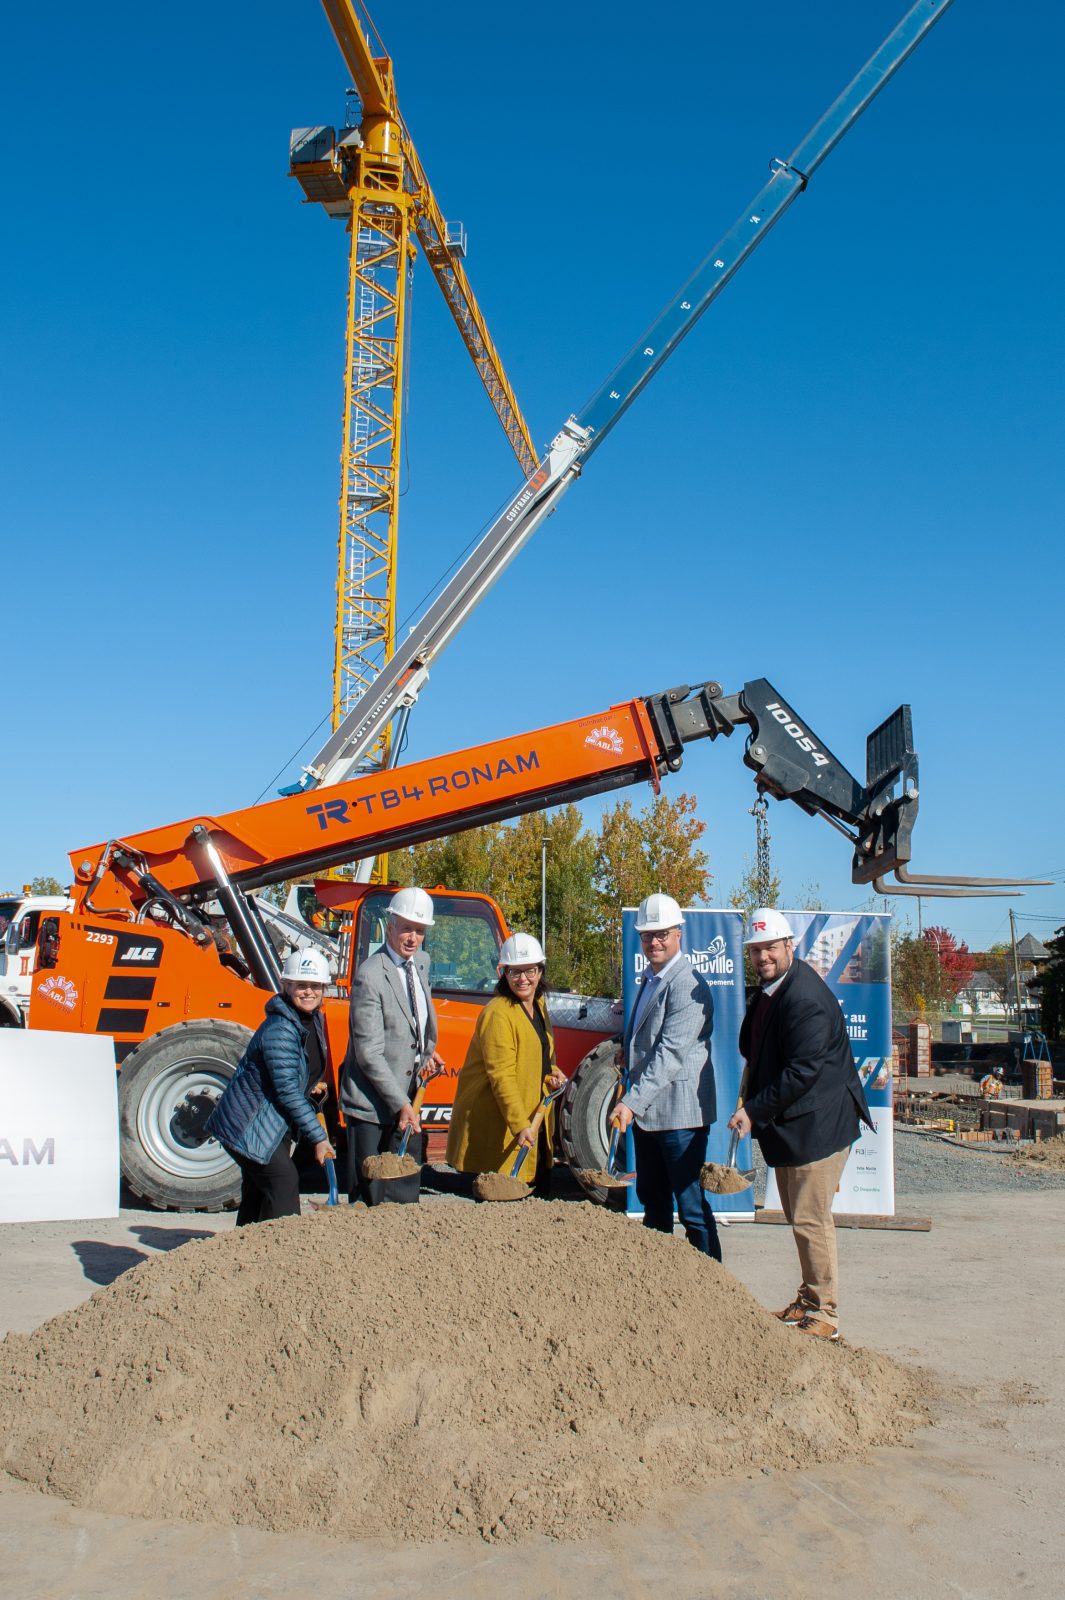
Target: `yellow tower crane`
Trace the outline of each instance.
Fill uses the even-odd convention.
[[[350,235],[332,723],[335,730],[394,652],[398,496],[408,288],[416,238],[443,294],[525,476],[537,465],[531,438],[462,266],[466,246],[463,228],[445,221],[398,108],[391,62],[361,0],[321,0],[361,102],[361,123],[338,131],[330,127],[295,129],[291,138],[290,169],[309,201],[347,222]],[[390,734],[385,731],[363,762],[368,767],[389,763]]]

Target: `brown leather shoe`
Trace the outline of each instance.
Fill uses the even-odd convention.
[[[780,1321],[787,1325],[797,1325],[806,1317],[809,1311],[809,1307],[797,1298],[783,1310],[774,1314]]]
[[[838,1328],[832,1324],[808,1314],[804,1316],[795,1326],[801,1331],[811,1334],[816,1337],[829,1341],[837,1341],[840,1337]]]

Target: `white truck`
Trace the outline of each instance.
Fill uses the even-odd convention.
[[[0,895],[0,1027],[22,1027],[26,1025],[37,945],[42,919],[51,913],[73,909],[73,901],[66,895],[34,895],[24,892],[20,895],[10,894]]]

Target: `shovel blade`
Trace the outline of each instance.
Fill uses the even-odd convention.
[[[723,1195],[739,1193],[753,1185],[754,1172],[738,1169],[732,1166],[718,1163],[706,1163],[700,1172],[700,1185],[706,1193]]]

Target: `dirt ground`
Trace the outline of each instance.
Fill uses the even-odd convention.
[[[974,1597],[1058,1595],[1065,1548],[1060,1500],[1065,1464],[1065,1368],[1060,1351],[1065,1295],[1060,1265],[1065,1189],[1030,1193],[909,1196],[904,1209],[933,1216],[931,1233],[840,1231],[844,1331],[849,1340],[928,1368],[950,1387],[934,1428],[919,1430],[911,1445],[877,1450],[865,1462],[743,1478],[699,1494],[678,1495],[666,1513],[571,1544],[540,1539],[518,1547],[408,1544],[399,1550],[306,1536],[176,1525],[82,1511],[0,1476],[0,1559],[6,1591],[65,1600],[208,1597],[212,1600],[273,1600],[324,1586],[336,1596],[391,1600],[429,1593],[470,1597],[588,1596],[656,1600],[665,1582],[673,1600],[713,1597],[911,1597],[914,1593]],[[231,1220],[124,1211],[118,1222],[24,1225],[0,1228],[0,1328],[28,1331],[150,1254],[231,1224]],[[768,1307],[783,1303],[794,1287],[793,1247],[786,1228],[737,1225],[725,1231],[726,1265]]]

